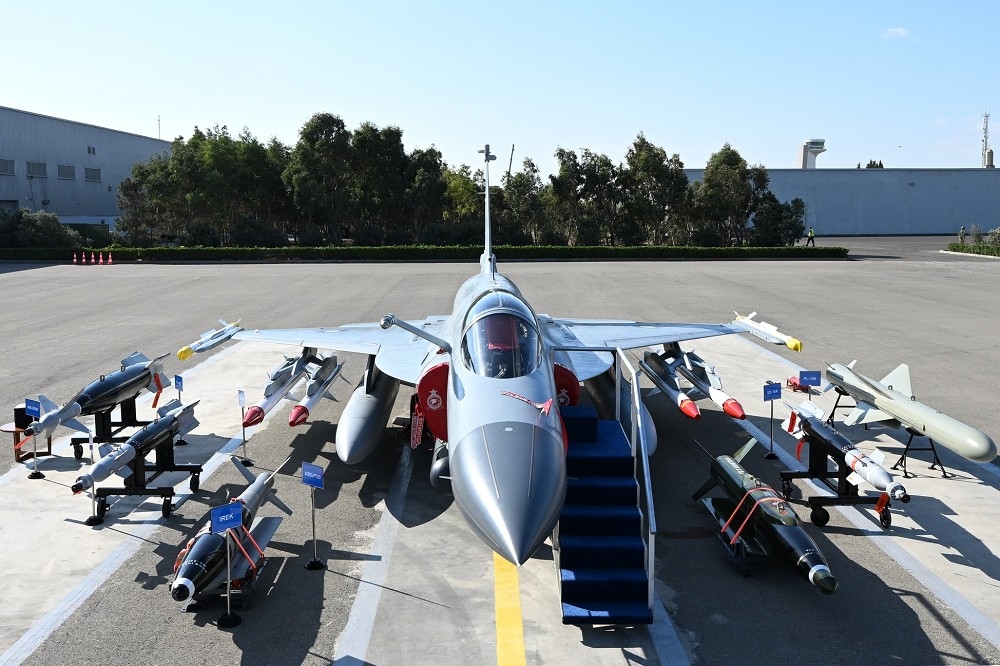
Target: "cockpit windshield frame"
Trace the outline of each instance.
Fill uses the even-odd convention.
[[[539,366],[541,351],[541,341],[534,322],[534,315],[524,302],[508,292],[496,291],[484,295],[470,309],[466,319],[462,340],[462,357],[466,367],[481,376],[495,378],[514,378],[530,374]]]

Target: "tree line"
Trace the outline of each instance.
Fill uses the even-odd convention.
[[[319,113],[304,124],[294,148],[273,139],[265,145],[245,130],[234,139],[225,128],[195,129],[190,139],[176,138],[170,152],[137,164],[119,189],[118,243],[140,247],[171,243],[208,246],[359,245],[475,245],[482,242],[484,172],[447,164],[435,147],[405,151],[400,128],[364,123],[352,132],[337,115]],[[678,154],[671,155],[639,134],[628,150],[624,163],[615,164],[608,156],[590,151],[555,150],[559,171],[544,179],[532,159],[524,158],[519,172],[505,173],[490,194],[494,243],[513,245],[629,245],[774,246],[790,245],[803,235],[805,206],[800,198],[781,203],[770,191],[767,172],[762,165],[751,166],[728,144],[709,158],[702,181],[689,182]]]

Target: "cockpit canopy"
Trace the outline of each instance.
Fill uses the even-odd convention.
[[[510,293],[498,291],[486,294],[473,305],[466,318],[462,344],[464,362],[475,373],[486,377],[509,378],[524,376],[535,370],[539,365],[540,347],[539,336],[534,323],[534,315],[520,299]]]

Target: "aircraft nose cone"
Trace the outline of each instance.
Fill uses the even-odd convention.
[[[566,471],[563,442],[559,436],[529,423],[499,422],[482,427],[468,434],[452,447],[450,467],[455,500],[470,526],[491,548],[514,564],[520,565],[530,557],[552,531],[562,509],[566,490]]]

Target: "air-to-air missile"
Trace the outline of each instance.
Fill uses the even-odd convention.
[[[181,438],[199,425],[193,413],[197,401],[188,405],[182,405],[175,399],[158,410],[159,418],[133,435],[115,451],[108,444],[102,445],[100,450],[103,457],[99,460],[85,473],[79,476],[71,487],[72,492],[76,494],[92,488],[95,483],[103,481],[114,473],[126,478],[133,472],[127,466],[137,457],[144,457],[158,446],[166,442],[173,443],[174,438]]]
[[[893,499],[906,503],[910,501],[910,497],[902,483],[895,481],[892,475],[880,465],[885,455],[878,449],[870,456],[863,453],[853,443],[840,433],[824,424],[823,420],[824,412],[811,401],[806,400],[798,406],[785,402],[786,406],[792,411],[790,415],[782,424],[782,428],[801,441],[805,440],[812,446],[820,447],[826,455],[831,456],[840,467],[852,470],[847,480],[856,486],[863,480],[867,482],[875,489],[886,494]]]
[[[309,364],[314,362],[323,363],[315,358],[315,348],[303,348],[302,354],[297,357],[286,357],[282,363],[268,375],[269,381],[265,386],[263,397],[253,406],[248,409],[243,420],[243,427],[250,427],[258,424],[263,421],[265,415],[285,398],[300,379],[307,374]]]
[[[274,479],[278,471],[261,473],[256,478],[233,456],[233,462],[250,484],[238,497],[232,500],[234,510],[242,511],[242,526],[229,531],[236,546],[232,560],[231,580],[233,588],[245,588],[251,585],[260,574],[263,552],[282,521],[282,517],[266,517],[254,520],[258,510],[265,501],[270,501],[290,515],[292,511],[273,494]],[[212,533],[209,526],[189,540],[179,553],[175,566],[175,576],[170,588],[171,597],[180,603],[199,595],[213,595],[225,592],[227,559],[226,551],[228,540],[225,534]]]
[[[228,340],[236,333],[243,330],[240,324],[241,320],[232,323],[228,323],[220,318],[219,323],[222,324],[222,328],[209,330],[201,335],[198,340],[178,350],[177,357],[180,360],[185,360],[197,353],[208,351]]]
[[[107,375],[101,375],[99,379],[92,382],[61,408],[43,395],[37,396],[44,412],[39,420],[24,430],[26,438],[37,435],[50,436],[57,427],[62,425],[84,432],[89,430],[75,418],[110,410],[120,403],[137,396],[144,387],[156,395],[153,402],[154,409],[163,389],[170,386],[170,380],[163,374],[161,361],[166,355],[151,360],[139,352],[135,352],[122,361],[121,369]]]
[[[700,499],[717,485],[726,493],[726,498],[706,498],[702,501],[721,526],[719,537],[733,562],[744,569],[747,560],[757,558],[775,558],[791,564],[810,582],[825,594],[831,594],[837,589],[838,583],[819,548],[803,528],[793,508],[772,489],[740,466],[739,462],[757,441],[751,440],[734,456],[723,455],[714,459],[710,469],[711,478],[692,496],[693,500]]]
[[[746,419],[746,414],[740,403],[723,391],[721,379],[713,367],[692,351],[687,353],[681,349],[678,343],[663,344],[663,352],[656,354],[646,351],[643,361],[649,371],[656,373],[657,377],[666,382],[671,391],[680,391],[680,386],[675,375],[679,374],[689,381],[697,392],[713,401],[730,417],[736,419]],[[685,409],[686,403],[680,402],[681,411],[690,416]],[[692,400],[688,393],[680,393],[685,398]],[[691,403],[696,412],[698,407]],[[668,394],[673,399],[674,395]]]
[[[289,417],[289,426],[295,426],[300,425],[308,421],[311,412],[320,399],[326,396],[334,399],[328,392],[330,386],[343,368],[343,364],[338,364],[337,355],[332,355],[322,360],[318,368],[309,372],[309,378],[306,384],[305,395],[291,411]]]
[[[966,458],[978,462],[991,462],[997,455],[997,447],[994,441],[984,433],[916,400],[912,392],[908,365],[901,364],[879,382],[853,371],[854,360],[848,365],[830,364],[825,373],[830,383],[841,395],[849,395],[855,399],[857,406],[843,422],[848,425],[866,424],[882,422],[891,427],[903,425],[913,434],[922,435]]]
[[[753,318],[757,313],[753,312],[745,317],[734,311],[737,319],[732,323],[745,329],[748,333],[773,344],[783,344],[790,349],[794,351],[802,351],[802,343],[797,339],[779,332],[775,326],[766,322],[757,322]]]

